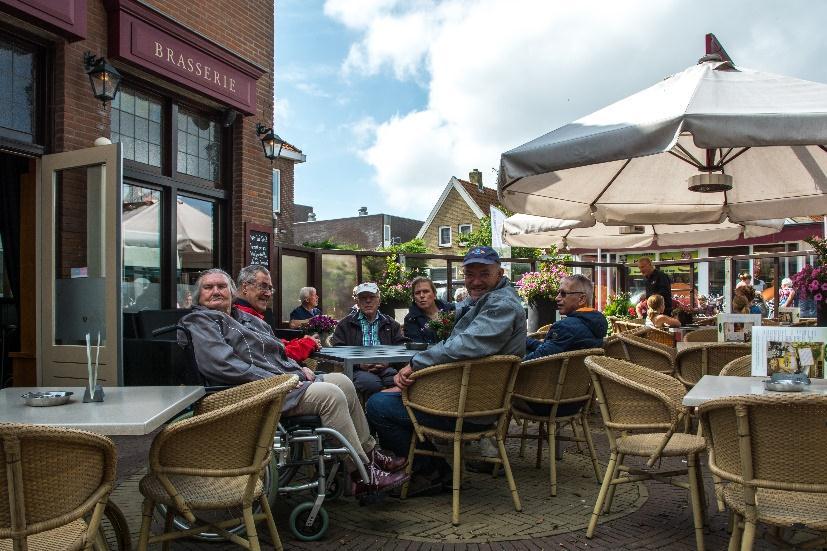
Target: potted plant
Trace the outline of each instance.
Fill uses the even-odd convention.
[[[800,271],[793,275],[791,279],[796,292],[796,296],[802,303],[811,300],[815,303],[817,325],[821,327],[827,327],[827,267],[825,263],[827,259],[827,241],[814,236],[804,240],[813,247],[817,255],[820,266],[814,267],[808,264]]]
[[[455,311],[439,311],[436,319],[428,320],[428,326],[436,335],[438,341],[444,341],[449,337],[453,329],[455,322]]]
[[[328,341],[338,322],[333,318],[324,314],[310,317],[305,327],[306,334],[311,334],[318,333],[320,340],[324,346],[328,346]]]
[[[517,293],[529,305],[528,318],[528,331],[533,332],[542,326],[554,322],[556,307],[556,298],[560,285],[560,280],[568,274],[560,259],[554,256],[547,260],[542,262],[538,271],[525,273],[516,283]]]

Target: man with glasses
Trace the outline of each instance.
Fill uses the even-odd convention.
[[[527,338],[526,343],[527,353],[523,360],[530,360],[558,353],[589,348],[602,348],[608,325],[604,315],[593,308],[593,283],[587,278],[580,274],[568,276],[562,279],[556,302],[559,313],[565,317],[552,325],[543,341]]]
[[[237,289],[233,303],[234,317],[243,323],[245,315],[252,316],[263,321],[265,312],[272,298],[274,290],[270,273],[268,269],[260,265],[251,265],[241,269],[237,278]],[[321,345],[318,338],[310,337],[303,337],[287,341],[283,340],[287,356],[297,362],[304,362],[311,354],[319,349]]]
[[[393,319],[379,312],[381,296],[377,283],[365,282],[357,286],[354,291],[358,310],[339,321],[331,338],[331,346],[370,346],[400,344],[407,341],[402,332],[400,324]],[[353,381],[356,388],[366,399],[377,392],[394,385],[394,380],[397,370],[385,364],[361,364],[354,367]]]

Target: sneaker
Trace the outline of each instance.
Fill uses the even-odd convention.
[[[381,450],[376,446],[368,455],[370,461],[382,470],[391,473],[399,471],[406,467],[408,458],[395,456],[392,453]]]
[[[358,471],[354,471],[351,476],[353,495],[358,498],[362,495],[386,492],[405,483],[410,477],[403,472],[388,472],[381,469],[373,462],[366,466],[368,476],[368,480],[363,480],[359,478]]]

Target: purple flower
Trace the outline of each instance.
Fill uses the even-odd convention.
[[[813,298],[817,302],[821,302],[823,298],[823,295],[820,293],[816,293]]]

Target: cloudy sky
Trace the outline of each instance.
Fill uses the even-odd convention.
[[[827,35],[822,29],[827,16],[827,2],[796,0],[592,1],[530,0],[276,0],[275,124],[278,134],[306,152],[309,161],[296,167],[295,202],[313,206],[320,220],[355,215],[361,205],[370,211],[425,219],[451,175],[466,178],[473,167],[482,171],[485,184],[494,188],[500,153],[648,86],[695,63],[704,53],[704,35],[713,31],[739,66],[827,83]]]

